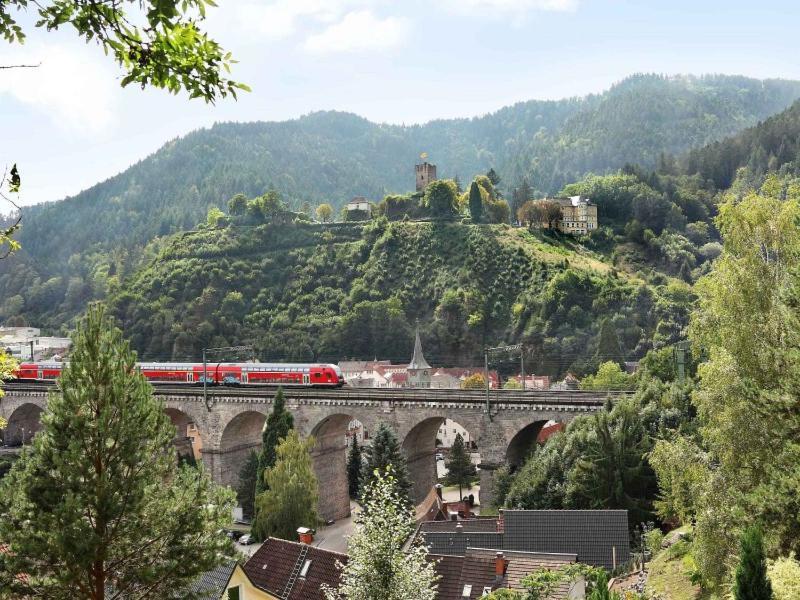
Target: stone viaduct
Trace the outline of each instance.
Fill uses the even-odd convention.
[[[488,413],[485,391],[416,389],[302,389],[286,388],[286,406],[294,415],[295,426],[302,434],[316,438],[313,460],[320,487],[320,515],[327,520],[348,516],[350,509],[346,471],[346,429],[351,420],[359,420],[367,432],[374,432],[380,421],[389,424],[401,440],[413,482],[413,499],[420,501],[436,482],[435,443],[437,432],[444,419],[451,419],[466,429],[480,452],[480,504],[492,503],[494,470],[503,464],[519,465],[534,444],[543,425],[549,421],[566,423],[577,415],[590,413],[602,407],[609,393],[571,391],[567,392],[533,392],[491,391]],[[200,438],[202,459],[216,482],[233,486],[237,484],[239,471],[249,452],[260,447],[262,429],[272,406],[275,389],[211,388],[205,401],[202,389],[187,387],[156,387],[155,391],[179,432],[192,423]],[[27,442],[39,428],[39,418],[46,406],[48,391],[55,389],[51,385],[7,384],[5,397],[0,400],[0,414],[9,422],[4,436],[7,443]]]

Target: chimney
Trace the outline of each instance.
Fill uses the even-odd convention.
[[[442,484],[437,484],[433,487],[435,487],[436,493],[439,499],[442,499]]]
[[[299,542],[305,544],[309,545],[313,543],[314,537],[314,530],[306,527],[299,527],[297,530]]]
[[[495,564],[495,577],[497,581],[501,581],[505,573],[506,564],[503,552],[499,551],[496,553]]]

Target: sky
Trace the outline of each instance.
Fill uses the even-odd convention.
[[[800,36],[796,35],[800,9],[794,1],[681,0],[415,0],[216,0],[219,8],[209,9],[206,30],[239,60],[232,77],[249,85],[253,92],[212,105],[156,89],[120,88],[121,72],[97,45],[78,39],[69,27],[53,33],[34,29],[32,15],[20,18],[29,37],[23,46],[0,42],[0,64],[39,63],[36,69],[0,70],[0,167],[17,163],[23,179],[21,204],[56,200],[75,194],[141,160],[172,139],[219,121],[287,120],[320,110],[347,110],[377,122],[413,124],[435,119],[481,115],[525,99],[553,99],[599,92],[632,73],[724,73],[766,78],[800,79]]]

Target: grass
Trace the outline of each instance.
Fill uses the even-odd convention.
[[[693,560],[690,553],[691,546],[689,541],[680,541],[669,548],[658,553],[648,565],[649,570],[646,588],[647,592],[657,594],[662,597],[672,600],[710,600],[711,596],[703,592],[699,586],[691,582],[690,574],[693,569]]]

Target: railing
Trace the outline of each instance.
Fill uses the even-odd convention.
[[[311,388],[287,387],[283,390],[288,399],[307,400],[371,401],[435,403],[446,402],[473,404],[486,403],[486,390],[379,388]],[[585,391],[581,390],[500,390],[492,389],[489,396],[491,403],[518,404],[570,404],[591,407],[602,405],[606,399],[623,397],[632,394],[632,390]],[[208,395],[218,401],[224,398],[273,398],[278,389],[274,386],[249,385],[245,387],[216,386],[208,388]],[[157,396],[180,396],[203,399],[203,388],[186,385],[163,384],[153,386]],[[50,382],[6,382],[7,391],[47,391],[55,385]]]

